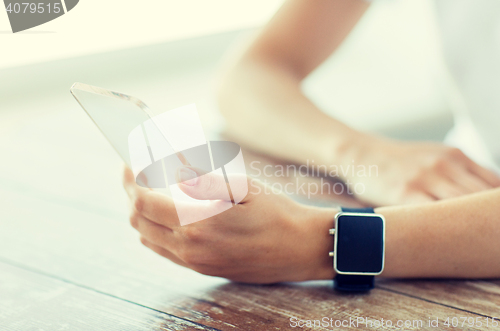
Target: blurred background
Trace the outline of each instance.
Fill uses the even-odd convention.
[[[201,0],[170,1],[148,0],[140,3],[111,1],[81,1],[76,11],[28,31],[11,35],[6,12],[0,10],[0,35],[4,51],[0,54],[1,86],[0,93],[2,105],[8,101],[17,104],[29,94],[31,99],[53,93],[65,95],[72,82],[79,81],[137,94],[159,110],[190,102],[199,97],[198,84],[212,74],[224,53],[233,43],[249,37],[273,15],[284,0],[216,0],[208,2]],[[337,53],[305,81],[304,90],[323,109],[348,122],[365,129],[389,131],[404,124],[424,121],[430,116],[441,116],[447,111],[436,77],[440,63],[436,45],[437,34],[433,19],[432,4],[427,0],[375,1],[354,32]],[[179,90],[188,95],[187,99],[179,98]],[[435,138],[431,131],[411,134],[423,134]],[[185,92],[182,88],[186,81],[191,88]]]
[[[213,93],[217,78],[217,71],[232,48],[241,47],[279,8],[284,0],[182,0],[148,0],[136,2],[85,0],[69,13],[53,21],[23,32],[12,35],[6,13],[0,10],[0,35],[2,50],[0,58],[0,146],[2,154],[0,185],[10,190],[45,198],[49,196],[80,208],[94,208],[121,217],[127,214],[120,182],[120,160],[70,94],[68,89],[76,81],[99,86],[133,95],[143,100],[157,113],[193,102],[197,104],[207,136],[221,129],[223,122],[217,111]],[[420,139],[441,140],[453,122],[440,87],[442,66],[432,5],[429,0],[387,0],[374,3],[355,30],[336,53],[306,79],[303,85],[305,93],[325,111],[356,127],[404,139]],[[106,188],[103,194],[95,194],[97,187]]]

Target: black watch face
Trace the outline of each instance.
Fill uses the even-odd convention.
[[[336,270],[339,272],[352,273],[379,273],[383,270],[385,226],[384,221],[380,216],[367,214],[365,215],[340,215],[337,220],[336,234],[337,240],[336,249]]]

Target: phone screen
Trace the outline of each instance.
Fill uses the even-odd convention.
[[[146,123],[150,123],[149,131],[154,130],[158,132],[155,135],[156,139],[162,139],[162,146],[168,147],[170,153],[177,153],[169,142],[164,132],[153,124],[151,120],[152,116],[147,106],[137,98],[120,93],[101,88],[80,83],[75,83],[70,90],[72,94],[128,166],[132,169],[129,141],[129,135],[137,127],[142,126]]]

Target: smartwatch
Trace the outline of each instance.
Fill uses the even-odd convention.
[[[341,208],[341,211],[335,215],[335,228],[329,230],[330,235],[334,236],[334,251],[329,254],[333,259],[333,265],[336,275],[334,282],[334,288],[339,291],[360,292],[368,291],[374,287],[374,276],[382,273],[384,267],[385,245],[385,220],[383,216],[379,214],[375,214],[373,208]]]

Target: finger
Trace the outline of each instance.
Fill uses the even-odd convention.
[[[174,203],[171,198],[164,194],[146,189],[143,189],[143,191],[135,197],[134,206],[137,212],[149,220],[160,225],[171,229],[180,225],[177,212]],[[141,188],[137,186],[139,191]]]
[[[472,173],[468,170],[462,166],[457,164],[452,164],[446,173],[447,177],[453,181],[458,184],[463,188],[469,193],[474,193],[493,188],[493,186],[488,183],[481,178],[476,174]]]
[[[123,167],[123,174],[122,183],[125,190],[130,199],[134,198],[134,194],[133,190],[134,190],[133,184],[135,184],[134,176],[131,170],[128,166],[124,164]]]
[[[140,239],[142,244],[150,249],[156,253],[181,266],[189,268],[189,267],[185,262],[180,259],[173,253],[160,246],[156,245],[149,241],[144,237],[140,236],[142,237]]]
[[[233,200],[237,202],[243,202],[248,194],[248,186],[249,178],[245,175],[239,175],[235,174],[228,176],[228,182],[231,184],[230,187],[223,176],[212,172],[208,173],[204,173],[202,170],[192,167],[183,167],[178,169],[177,174],[178,187],[186,194],[194,199],[203,200],[222,200],[229,201]]]
[[[130,199],[134,199],[137,195],[137,193],[150,191],[150,189],[145,188],[138,185],[136,183],[134,175],[130,168],[129,169],[127,165],[124,165],[123,176],[122,182],[127,194],[128,195]]]
[[[452,198],[464,195],[469,193],[460,186],[444,177],[437,175],[428,176],[424,185],[426,192],[431,195],[439,199],[443,199]]]
[[[134,201],[134,209],[145,217],[161,225],[171,228],[179,225],[177,214],[172,200],[165,195],[142,187],[136,184],[134,176],[131,170],[125,165],[124,168],[123,181],[123,185],[130,199]]]
[[[493,187],[500,187],[500,177],[494,172],[485,168],[470,160],[469,165],[468,163],[468,168],[471,173],[475,174],[487,183]]]
[[[172,230],[166,227],[160,225],[147,219],[140,215],[138,215],[133,223],[131,219],[132,226],[148,241],[154,244],[162,247],[172,252],[179,244]]]

